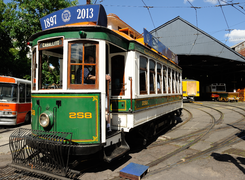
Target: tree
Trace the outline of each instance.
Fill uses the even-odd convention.
[[[39,19],[55,11],[78,4],[77,0],[70,1],[72,0],[44,0],[40,1],[36,0],[13,0],[12,2],[7,4],[7,7],[3,16],[4,21],[4,25],[7,29],[12,40],[13,47],[10,51],[14,57],[11,64],[11,71],[13,76],[23,78],[31,75],[31,59],[27,56],[30,52],[30,48],[27,44],[29,37],[33,34],[41,31],[41,25]]]
[[[4,19],[6,6],[3,1],[4,0],[0,0],[0,43],[0,64],[1,62],[0,69],[0,75],[11,75],[11,64],[13,64],[14,55],[12,51],[10,50],[13,50],[12,41],[11,43],[11,38],[8,33],[7,28],[4,23]]]

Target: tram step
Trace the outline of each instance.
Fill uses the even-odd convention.
[[[106,150],[108,151],[106,153],[104,150],[104,160],[109,163],[110,162],[115,159],[120,157],[127,153],[130,149],[130,148],[125,139],[125,136],[123,130],[120,132],[121,138],[121,142],[119,147],[118,148],[116,144],[115,144],[111,146],[107,146]]]
[[[129,152],[129,148],[124,146],[119,146],[121,147],[116,148],[111,154],[110,156],[106,156],[105,159],[107,162],[111,162],[113,159],[123,156],[128,150]]]
[[[128,165],[120,171],[120,177],[122,178],[126,178],[132,180],[140,180],[148,171],[149,166],[146,166],[134,163],[131,163]]]

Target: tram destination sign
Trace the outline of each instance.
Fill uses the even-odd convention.
[[[98,25],[105,26],[106,28],[107,24],[107,16],[104,7],[101,5],[79,5],[81,6],[76,6],[63,9],[52,13],[40,19],[41,27],[42,25],[42,30],[46,30],[52,28],[69,24],[72,24],[82,22],[94,22]]]
[[[143,33],[144,31],[144,43],[148,44],[148,45],[162,54],[173,61],[178,64],[178,56],[175,54],[168,48],[163,44],[155,37],[149,32],[144,28]]]
[[[62,40],[58,40],[54,41],[44,42],[40,43],[39,47],[42,48],[47,48],[55,46],[59,46],[62,45]]]

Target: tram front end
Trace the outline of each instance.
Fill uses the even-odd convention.
[[[72,170],[76,163],[82,159],[99,154],[106,144],[106,122],[105,118],[106,114],[106,82],[105,75],[108,74],[106,66],[106,41],[98,39],[99,29],[105,30],[107,25],[107,20],[104,8],[100,5],[87,5],[70,7],[50,14],[40,19],[43,31],[37,33],[30,37],[32,49],[32,120],[31,129],[18,129],[11,134],[9,138],[10,148],[12,156],[12,165],[21,168],[26,168],[33,171],[45,172],[59,176],[70,177],[76,176],[78,173]],[[57,17],[65,17],[66,12],[76,13],[81,11],[89,13],[84,20],[95,24],[94,26],[73,26],[72,23],[65,27]],[[55,17],[57,24],[47,24],[47,20],[54,20]]]
[[[14,165],[28,168],[34,170],[51,173],[53,174],[71,177],[78,173],[72,173],[69,167],[72,166],[72,159],[69,158],[73,156],[80,157],[85,157],[98,152],[103,148],[103,144],[101,143],[100,120],[100,94],[32,94],[32,100],[33,104],[32,111],[32,129],[18,129],[12,133],[9,139],[13,162]]]

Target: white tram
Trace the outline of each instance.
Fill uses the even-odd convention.
[[[27,143],[38,152],[47,154],[42,156],[52,159],[48,162],[59,162],[56,156],[50,156],[51,150],[56,146],[60,146],[64,149],[70,148],[68,156],[75,156],[86,157],[102,151],[107,162],[126,153],[129,149],[123,134],[135,130],[145,138],[152,136],[171,123],[172,119],[166,117],[180,114],[183,106],[182,97],[182,71],[177,62],[177,56],[145,30],[143,36],[115,15],[111,14],[107,15],[102,5],[87,5],[85,6],[77,6],[59,10],[40,19],[43,30],[31,36],[29,40],[32,47],[32,129]],[[60,142],[65,143],[50,143],[50,139],[45,137],[56,132],[54,141],[62,134],[66,134]],[[12,153],[27,149],[20,146],[17,150],[13,144]],[[117,146],[112,153],[107,153],[106,150],[115,145]],[[12,138],[13,142],[17,139],[26,139],[26,135],[20,138]],[[111,81],[107,81],[107,74],[110,74]],[[105,128],[110,125],[110,132]],[[32,136],[32,134],[43,134],[38,136]],[[44,143],[47,150],[43,151]],[[12,157],[22,158],[16,155]],[[36,153],[29,156],[36,156]]]

